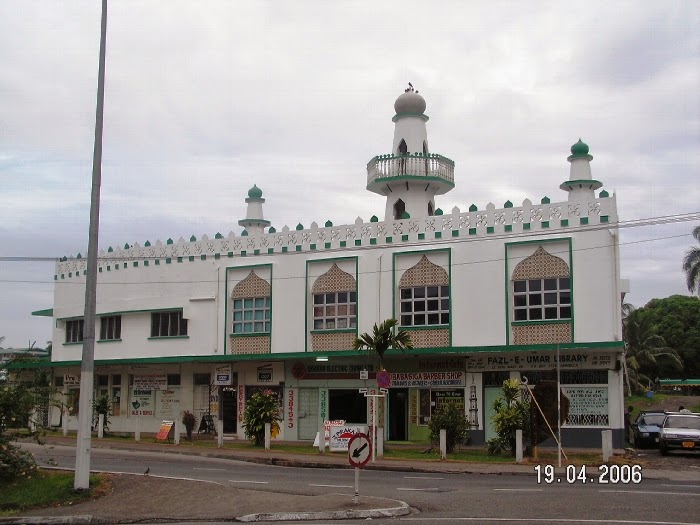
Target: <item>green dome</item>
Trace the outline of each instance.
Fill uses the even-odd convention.
[[[571,146],[571,154],[575,156],[584,155],[589,155],[589,147],[587,144],[583,143],[581,139],[579,139],[578,142]]]
[[[248,197],[252,199],[258,199],[262,198],[262,194],[263,194],[262,190],[260,189],[254,184],[254,185],[248,192]]]

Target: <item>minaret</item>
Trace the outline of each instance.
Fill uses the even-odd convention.
[[[396,113],[392,120],[395,124],[393,144],[391,153],[377,156],[371,159],[367,166],[367,190],[386,197],[385,220],[396,220],[406,217],[422,217],[434,215],[435,207],[434,197],[445,193],[454,187],[454,162],[441,155],[429,153],[426,126],[429,117],[425,115],[426,103],[424,99],[409,82],[409,87],[395,100],[394,107]]]
[[[569,202],[580,202],[595,199],[594,191],[602,187],[602,183],[592,178],[590,162],[593,158],[589,153],[589,147],[579,139],[578,142],[571,146],[571,154],[567,160],[571,163],[569,180],[560,185],[560,189],[569,192],[568,199]]]
[[[246,218],[238,221],[239,225],[245,228],[249,235],[259,235],[264,233],[264,228],[270,225],[270,222],[264,219],[262,205],[266,201],[262,197],[262,190],[255,185],[248,191],[248,198],[244,199],[247,204],[247,209]]]

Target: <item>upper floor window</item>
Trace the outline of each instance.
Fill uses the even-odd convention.
[[[78,319],[76,320],[72,320],[66,321],[66,337],[65,342],[70,343],[83,342],[83,337],[84,319]]]
[[[335,292],[314,294],[313,299],[314,300],[313,315],[314,330],[324,330],[356,328],[356,292],[352,291],[348,292]]]
[[[258,297],[252,298],[233,299],[233,318],[232,331],[234,334],[255,333],[269,333],[271,326],[271,297]]]
[[[151,326],[151,337],[162,337],[187,336],[187,319],[183,319],[183,311],[165,311],[163,312],[156,312],[152,313]]]
[[[514,321],[558,320],[571,318],[571,290],[569,277],[520,280],[513,281]]]
[[[449,286],[419,286],[408,288],[400,288],[400,295],[401,326],[418,326],[441,325],[449,324],[450,320],[449,315],[450,300],[449,299]]]
[[[100,340],[117,340],[121,338],[121,316],[106,316],[100,318]]]

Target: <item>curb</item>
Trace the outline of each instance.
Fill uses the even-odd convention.
[[[325,511],[319,512],[285,513],[262,513],[244,515],[233,519],[242,522],[292,521],[332,520],[359,519],[390,518],[408,515],[411,513],[411,508],[404,501],[398,501],[402,506],[396,507],[362,510]]]

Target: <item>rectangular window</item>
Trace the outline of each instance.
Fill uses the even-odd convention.
[[[320,294],[314,294],[313,299],[313,330],[356,329],[356,292],[350,291],[348,292],[336,292]]]
[[[400,291],[400,300],[401,326],[422,326],[445,325],[450,323],[450,297],[449,286],[421,286],[423,287],[403,288]]]
[[[83,342],[83,337],[84,319],[79,319],[77,320],[72,320],[66,321],[66,338],[64,342],[69,343]]]
[[[193,384],[196,385],[209,385],[210,383],[210,374],[206,373],[194,373],[193,376]]]
[[[109,384],[109,375],[97,375],[96,380],[97,387],[98,386],[108,386]]]
[[[571,300],[570,277],[550,278],[513,281],[513,321],[535,321],[562,320],[571,318]]]
[[[180,386],[181,382],[181,378],[180,374],[167,374],[167,385],[168,387],[173,386]]]
[[[100,340],[117,340],[121,339],[121,316],[106,316],[100,318]]]
[[[232,333],[237,334],[260,333],[270,333],[271,329],[271,297],[258,297],[256,298],[242,298],[233,300],[232,319]]]
[[[187,336],[187,319],[183,319],[183,311],[166,311],[152,313],[151,330],[151,337],[164,337]]]

